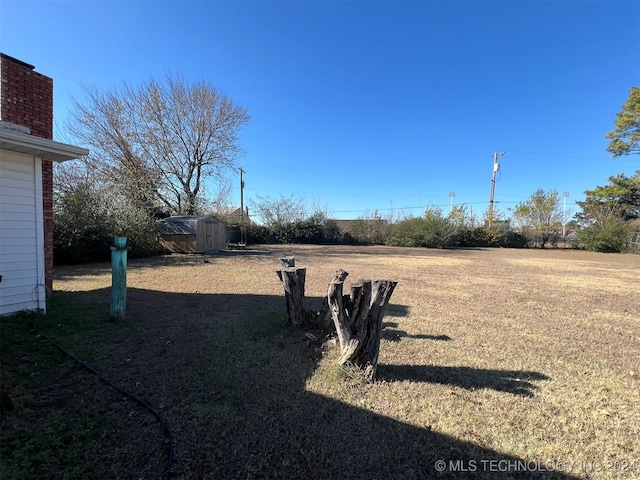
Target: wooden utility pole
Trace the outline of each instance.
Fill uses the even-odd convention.
[[[496,174],[501,166],[498,163],[498,158],[506,153],[504,151],[500,153],[493,153],[493,169],[491,185],[490,204],[489,208],[488,221],[488,228],[491,229],[493,220],[494,200],[495,186],[496,178]]]
[[[566,199],[569,195],[569,193],[565,191],[564,193],[563,191],[563,224],[562,229],[563,245],[566,246]]]
[[[243,178],[243,174],[246,173],[240,166],[240,179],[241,213],[241,222],[240,231],[241,233],[240,244],[246,246],[246,228],[244,218],[245,214],[244,205],[244,193],[243,193],[245,185]]]
[[[242,168],[242,167],[239,168],[240,172],[240,183],[241,203],[241,217],[243,225],[244,223],[244,197],[243,192],[245,185],[244,181],[243,180],[243,174],[246,173]]]

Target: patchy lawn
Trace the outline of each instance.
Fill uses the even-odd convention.
[[[640,478],[640,295],[638,287],[640,256],[598,254],[566,250],[437,250],[376,247],[261,246],[209,256],[170,256],[129,262],[127,321],[108,323],[111,278],[109,264],[57,268],[49,315],[1,319],[2,380],[1,477],[21,479],[163,478],[173,446],[173,479],[306,478],[313,479],[528,478]],[[347,284],[360,278],[386,278],[398,281],[385,318],[377,383],[363,386],[354,373],[336,366],[337,348],[309,341],[303,332],[284,326],[285,310],[282,288],[276,276],[280,257],[293,255],[307,271],[307,295],[310,306],[319,308],[336,269],[349,271]],[[174,443],[170,443],[158,419],[147,408],[106,383],[61,352],[50,340],[88,363],[115,384],[151,406],[168,423]]]

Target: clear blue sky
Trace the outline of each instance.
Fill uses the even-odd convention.
[[[438,205],[448,212],[451,191],[457,193],[453,202],[470,204],[478,214],[488,208],[494,152],[507,152],[501,159],[495,198],[502,211],[529,197],[538,188],[569,192],[567,207],[584,197],[584,191],[607,183],[608,176],[640,170],[639,155],[613,160],[606,151],[606,136],[631,87],[640,85],[640,1],[389,1],[292,2],[141,1],[0,1],[0,51],[34,65],[37,71],[54,79],[56,128],[60,130],[68,113],[70,96],[79,96],[82,83],[108,89],[126,81],[134,85],[151,77],[160,78],[169,70],[190,80],[208,80],[251,111],[252,121],[242,130],[241,141],[246,153],[237,162],[246,172],[245,200],[293,195],[326,206],[335,218],[356,218],[374,210],[420,215],[428,205]],[[233,202],[239,205],[239,177],[233,177]]]

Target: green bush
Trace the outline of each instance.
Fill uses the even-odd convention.
[[[369,245],[384,245],[389,233],[389,223],[376,212],[369,218],[363,218],[352,221],[349,228],[351,238],[355,240],[358,244]]]
[[[154,219],[145,210],[138,208],[126,199],[118,198],[105,191],[89,188],[79,188],[71,192],[59,195],[54,200],[54,263],[59,264],[68,264],[101,261],[106,261],[110,259],[114,236],[126,236],[128,240],[129,254],[132,258],[153,255],[160,251],[154,228]]]
[[[97,192],[90,189],[80,189],[57,197],[54,203],[54,263],[82,263],[92,261],[103,261],[110,259],[110,247],[116,224],[115,219],[110,213],[105,203]]]
[[[578,246],[590,251],[603,252],[619,252],[624,251],[627,243],[632,236],[633,232],[632,226],[627,222],[618,217],[611,216],[601,223],[593,225],[583,229],[579,234],[578,241]]]
[[[524,248],[528,245],[529,241],[527,237],[517,232],[512,231],[508,231],[501,235],[499,243],[501,247],[510,248]]]
[[[410,217],[399,221],[390,226],[385,242],[387,245],[394,246],[437,248],[443,248],[453,246],[456,241],[456,234],[458,230],[447,218],[443,217],[441,210],[436,207],[432,207],[426,210],[423,217]]]
[[[247,226],[247,241],[250,243],[262,243],[266,244],[273,243],[292,243],[315,244],[338,243],[340,239],[339,235],[340,231],[335,221],[326,218],[320,214],[315,214],[305,219],[286,224],[273,225],[269,227],[254,224]]]

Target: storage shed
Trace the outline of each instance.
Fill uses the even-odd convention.
[[[226,250],[227,240],[226,224],[209,214],[204,216],[176,216],[157,221],[156,226],[159,243],[170,252],[179,253],[207,253]]]

